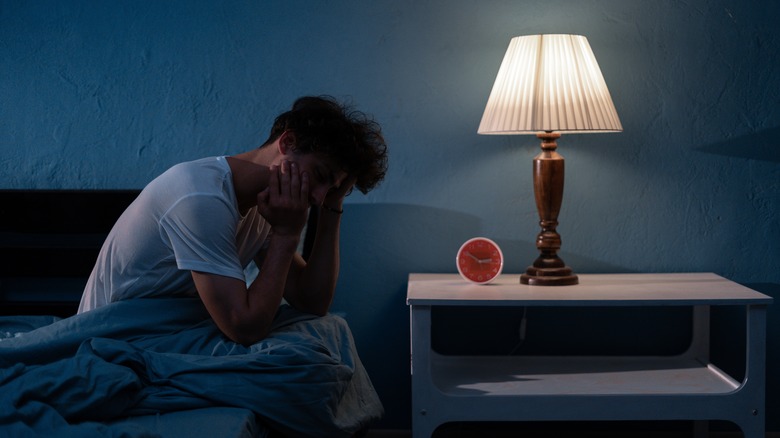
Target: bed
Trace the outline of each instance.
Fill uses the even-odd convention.
[[[90,271],[74,267],[93,263],[103,237],[116,217],[133,198],[133,192],[72,192],[0,191],[0,203],[15,215],[3,215],[0,226],[0,315],[0,433],[9,436],[237,437],[288,436],[357,436],[383,415],[383,407],[358,356],[348,323],[336,314],[316,318],[283,305],[278,311],[271,336],[247,348],[222,337],[198,298],[144,299],[119,302],[82,314],[74,315],[80,290]],[[104,218],[98,223],[73,217],[74,225],[58,216],[40,214],[42,205],[53,211],[81,203],[88,205],[82,211],[100,210]],[[56,266],[57,259],[64,257],[68,270]],[[79,259],[92,258],[90,263]]]

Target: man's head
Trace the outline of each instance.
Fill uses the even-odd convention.
[[[274,122],[269,138],[263,145],[271,144],[287,131],[294,139],[294,153],[315,153],[330,161],[349,175],[356,178],[355,187],[363,193],[370,191],[384,178],[387,168],[387,147],[378,124],[361,112],[352,110],[329,97],[301,97],[294,103],[292,109],[278,116]]]

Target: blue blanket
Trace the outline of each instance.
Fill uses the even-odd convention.
[[[350,436],[383,415],[382,406],[358,357],[348,325],[342,318],[332,315],[318,318],[299,313],[287,306],[280,308],[270,337],[249,347],[234,343],[220,334],[199,299],[142,299],[123,301],[65,319],[18,317],[0,317],[0,430],[11,436],[149,436],[134,426],[108,425],[102,422],[126,416],[170,412],[216,406],[240,407],[251,410],[268,426],[290,436]]]

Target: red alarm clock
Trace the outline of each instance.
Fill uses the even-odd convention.
[[[481,237],[476,237],[468,240],[461,246],[457,253],[456,262],[458,271],[462,277],[468,281],[479,284],[488,284],[499,276],[502,272],[504,261],[502,252],[499,246],[493,241],[487,238]]]

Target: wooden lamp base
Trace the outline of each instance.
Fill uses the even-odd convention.
[[[536,265],[547,264],[551,259],[544,259],[541,255],[534,263],[534,265],[528,267],[525,273],[521,275],[520,282],[523,284],[543,286],[562,286],[578,284],[578,277],[560,258],[556,257],[553,261],[560,263],[561,267],[539,267]]]
[[[561,246],[561,239],[556,230],[558,223],[558,216],[562,202],[564,182],[564,158],[556,152],[557,146],[556,140],[560,137],[560,133],[554,132],[540,132],[536,136],[541,139],[541,153],[534,158],[533,176],[535,199],[540,219],[541,230],[537,237],[536,245],[541,254],[519,279],[522,284],[546,286],[561,286],[578,284],[578,278],[568,266],[558,257],[557,252]]]

